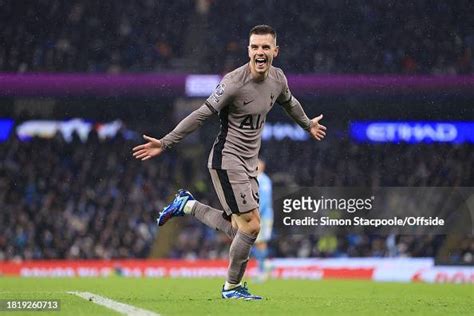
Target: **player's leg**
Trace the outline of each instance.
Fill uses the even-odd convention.
[[[229,265],[227,277],[222,293],[222,298],[236,298],[253,300],[262,298],[261,297],[250,294],[245,285],[242,286],[241,282],[246,269],[250,253],[260,229],[260,219],[258,209],[258,185],[256,179],[250,178],[244,173],[235,171],[215,170],[218,177],[217,185],[215,187],[225,211],[232,216],[232,222],[237,229],[236,235],[232,241],[229,252]],[[221,193],[219,187],[223,188]]]
[[[227,277],[225,284],[222,290],[222,297],[228,299],[233,299],[260,300],[262,297],[250,294],[248,290],[245,282],[242,286],[242,281],[248,262],[250,253],[259,231],[259,222],[260,222],[258,209],[254,209],[246,213],[234,214],[232,216],[238,227],[236,235],[231,244],[229,252],[229,265]]]
[[[224,212],[211,207],[195,200],[190,192],[180,189],[172,203],[165,207],[161,213],[157,221],[159,226],[163,225],[170,219],[174,217],[187,215],[188,214],[192,215],[211,228],[224,232],[230,239],[234,238],[236,232],[236,228],[233,228],[229,217],[225,216]]]
[[[208,226],[217,230],[224,232],[229,238],[233,239],[237,232],[237,225],[231,217],[232,213],[230,206],[228,205],[233,203],[226,200],[226,194],[223,189],[230,184],[224,179],[225,177],[226,171],[222,170],[209,169],[210,174],[213,185],[220,202],[224,209],[224,211],[216,209],[196,201],[190,202],[190,207],[192,204],[191,214]]]
[[[226,288],[231,288],[232,286],[236,286],[240,284],[246,269],[249,258],[250,252],[258,235],[260,228],[260,221],[258,209],[254,209],[246,213],[236,214],[232,215],[237,225],[238,229],[235,237],[230,246],[229,255],[230,260],[226,285]]]
[[[174,201],[161,212],[158,221],[159,226],[164,225],[171,217],[182,216],[188,214],[192,215],[206,225],[212,228],[223,232],[231,239],[233,239],[237,231],[236,223],[231,222],[231,213],[230,208],[225,198],[223,188],[218,174],[216,170],[210,169],[211,178],[216,192],[222,205],[227,212],[213,208],[200,202],[195,200],[193,196],[187,191],[183,190],[179,190]],[[222,178],[222,170],[220,170],[221,176]]]
[[[216,209],[204,204],[197,201],[191,201],[189,206],[190,208],[189,210],[190,214],[206,225],[212,228],[220,231],[226,234],[230,239],[234,238],[237,231],[232,225],[229,217],[225,215],[224,211]]]

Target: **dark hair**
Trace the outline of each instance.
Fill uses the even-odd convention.
[[[271,34],[274,38],[276,40],[277,35],[275,31],[271,26],[267,25],[257,25],[252,28],[249,33],[249,37],[254,34],[258,35],[262,35]]]

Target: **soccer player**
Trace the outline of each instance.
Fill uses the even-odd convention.
[[[225,299],[234,299],[257,300],[262,297],[250,294],[245,283],[241,284],[251,250],[260,231],[260,223],[258,198],[257,165],[263,127],[267,113],[271,110],[276,102],[282,106],[292,119],[317,140],[324,139],[326,127],[318,123],[323,118],[322,114],[311,120],[306,115],[297,99],[290,92],[285,75],[281,69],[272,66],[273,59],[279,54],[279,48],[276,43],[276,33],[269,25],[257,25],[250,30],[248,52],[249,62],[224,76],[222,80],[215,90],[202,106],[183,119],[170,133],[160,139],[143,136],[147,142],[133,148],[133,156],[144,161],[159,155],[164,151],[180,142],[184,137],[198,128],[207,119],[216,115],[220,118],[220,130],[209,155],[208,166],[213,184],[223,209],[219,210],[196,201],[188,191],[179,190],[173,202],[162,210],[157,221],[159,226],[164,225],[170,218],[187,214],[191,215],[210,227],[223,232],[232,240],[229,252],[229,262],[227,278],[220,295]]]
[[[269,270],[267,259],[268,255],[268,243],[271,239],[274,214],[273,215],[272,198],[272,182],[268,175],[265,172],[266,163],[262,159],[258,159],[258,174],[257,178],[259,186],[259,205],[260,227],[260,231],[255,242],[254,255],[258,264],[258,273],[257,280],[262,282],[268,278]]]

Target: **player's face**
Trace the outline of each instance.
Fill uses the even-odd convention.
[[[262,35],[252,34],[249,41],[248,52],[250,60],[250,66],[253,72],[259,75],[266,75],[274,58],[278,55],[278,46],[276,46],[276,39],[270,34],[266,34]]]

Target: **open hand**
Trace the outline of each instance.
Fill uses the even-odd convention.
[[[320,115],[316,117],[311,120],[311,126],[309,130],[310,133],[313,138],[319,141],[320,141],[325,137],[326,133],[327,132],[325,132],[327,128],[323,125],[319,124],[319,122],[323,117],[323,115],[321,113]]]
[[[148,136],[143,134],[143,138],[148,141],[147,143],[140,145],[137,146],[133,148],[133,156],[137,159],[141,159],[142,161],[147,160],[156,156],[160,155],[163,150],[162,145],[160,140]]]

